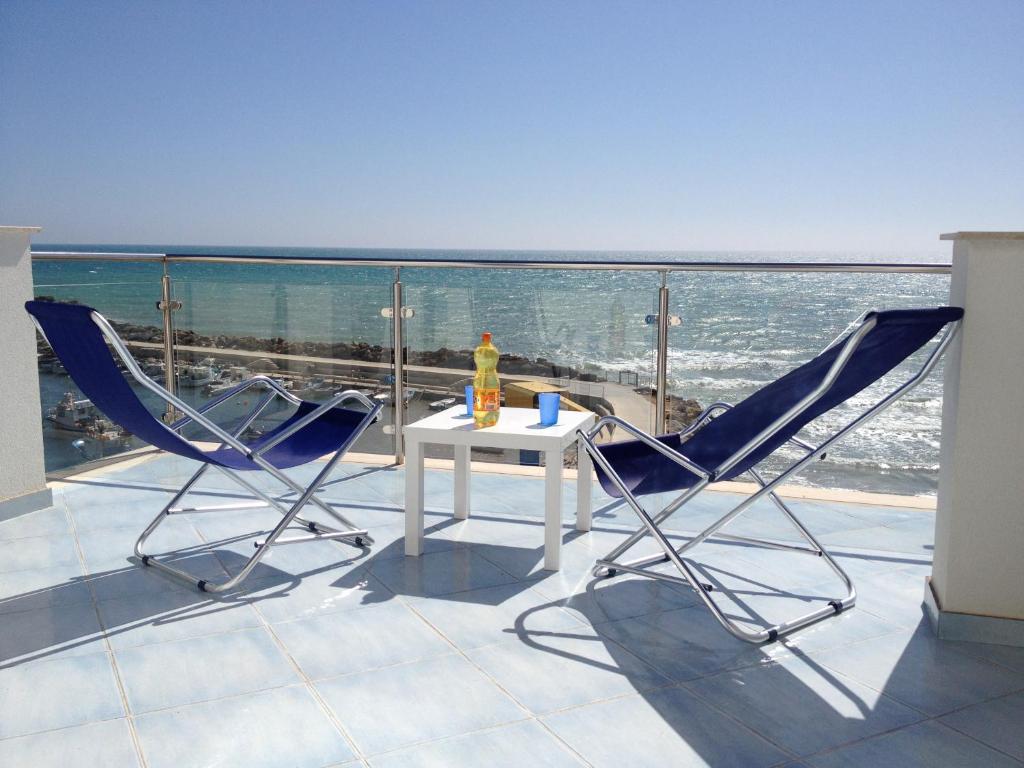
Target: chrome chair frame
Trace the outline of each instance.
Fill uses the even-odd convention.
[[[359,548],[374,543],[366,529],[360,529],[316,494],[345,453],[370,424],[378,420],[383,406],[354,389],[338,393],[255,450],[240,441],[240,436],[277,396],[294,405],[303,402],[268,376],[258,375],[245,380],[199,408],[192,407],[159,385],[143,372],[126,345],[103,315],[94,311],[90,316],[135,381],[184,416],[166,427],[174,432],[191,423],[201,426],[220,442],[220,447],[232,447],[289,488],[283,495],[298,494],[298,498],[290,504],[263,491],[230,468],[204,463],[192,476],[144,530],[134,545],[134,552],[143,564],[194,584],[202,592],[225,592],[239,585],[252,571],[272,546],[320,540],[333,540]],[[255,551],[235,575],[220,583],[198,578],[185,570],[170,565],[143,551],[144,543],[170,515],[223,511],[235,511],[270,507],[282,515],[282,519],[263,541],[256,542]],[[264,454],[331,409],[353,400],[369,409],[349,438],[330,457],[311,483],[305,488],[264,458]],[[176,505],[194,487],[210,466],[214,466],[262,502],[184,507]],[[254,387],[260,387],[267,390],[231,434],[204,415],[234,397]],[[299,512],[311,502],[339,524],[337,528],[299,517]],[[300,536],[280,537],[294,523],[299,523],[310,533]],[[36,317],[31,318],[44,340],[46,336]]]
[[[705,468],[620,418],[613,416],[602,417],[590,430],[576,432],[581,444],[621,493],[622,497],[643,524],[622,543],[596,562],[592,575],[612,577],[619,571],[685,585],[693,589],[718,622],[734,637],[755,644],[768,642],[853,607],[856,602],[856,591],[852,580],[777,494],[777,487],[817,459],[823,459],[837,442],[872,419],[923,381],[930,373],[959,330],[962,321],[951,322],[918,372],[817,447],[793,436],[787,442],[806,451],[805,455],[769,482],[753,467],[746,472],[760,488],[677,549],[658,527],[714,481],[735,466],[821,398],[834,383],[859,345],[876,324],[876,319],[865,312],[819,385],[716,468]],[[711,537],[723,540],[810,555],[824,559],[846,587],[846,597],[829,601],[826,606],[760,630],[751,631],[727,616],[712,597],[713,586],[702,582],[683,555]],[[699,477],[698,482],[683,492],[656,514],[648,513],[595,444],[596,435],[608,425],[615,425]],[[767,495],[809,546],[802,546],[745,536],[722,533],[721,529]],[[623,562],[618,559],[648,534],[654,538],[663,553]],[[717,402],[707,407],[680,436],[692,435],[718,414],[732,408],[729,403]],[[648,566],[671,562],[682,576],[651,571]],[[828,350],[840,340],[840,336],[823,349]]]

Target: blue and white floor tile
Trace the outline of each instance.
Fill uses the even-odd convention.
[[[328,542],[276,548],[238,591],[217,597],[138,565],[131,552],[135,537],[195,468],[178,458],[158,457],[60,485],[53,508],[0,523],[0,765],[63,766],[368,766],[372,768],[490,766],[777,766],[813,768],[878,765],[1024,766],[1024,649],[938,641],[923,622],[921,601],[931,561],[933,513],[915,509],[806,501],[791,504],[811,530],[829,544],[858,587],[857,608],[766,646],[754,647],[727,635],[688,587],[625,575],[595,580],[590,568],[637,526],[632,511],[594,487],[594,531],[574,531],[575,482],[564,483],[562,570],[543,570],[542,480],[536,477],[475,474],[471,519],[452,519],[452,473],[428,469],[425,555],[404,558],[403,469],[345,463],[325,489],[325,499],[376,538],[366,550]],[[730,544],[713,544],[693,551],[698,568],[708,579],[739,594],[713,593],[736,616],[801,611],[841,587],[821,559]],[[255,539],[279,519],[272,511],[176,516],[154,536],[151,546],[208,579],[223,580],[245,563]],[[738,502],[736,494],[708,494],[667,526],[678,545]],[[793,530],[774,507],[759,504],[731,530],[793,540]],[[206,504],[243,500],[240,489],[211,472],[199,486]],[[295,479],[308,480],[315,466],[294,471]],[[634,554],[655,551],[643,540]]]

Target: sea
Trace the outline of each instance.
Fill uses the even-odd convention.
[[[656,368],[656,324],[661,273],[632,271],[434,268],[410,266],[399,271],[409,315],[405,322],[406,346],[413,352],[473,349],[482,331],[490,331],[501,351],[589,373],[587,378],[639,387],[651,385]],[[671,396],[707,404],[718,401],[736,402],[818,353],[867,310],[943,305],[948,302],[949,276],[940,274],[703,271],[668,273],[670,329],[667,377]],[[390,348],[392,328],[384,310],[391,306],[395,268],[378,265],[174,263],[169,266],[175,297],[183,303],[175,318],[176,331],[191,330],[230,345],[232,337],[280,338],[289,341],[358,343]],[[942,389],[941,367],[915,391],[849,438],[795,481],[817,486],[929,496],[936,492]],[[806,262],[810,271],[819,262],[948,263],[947,253],[887,253],[471,251],[54,244],[33,246],[35,251],[88,251],[263,256],[309,260],[336,258],[368,260],[664,263],[669,262]],[[36,260],[33,267],[36,294],[88,303],[115,320],[159,327],[160,264],[101,261],[69,262]],[[824,439],[912,372],[910,363],[806,428],[807,439]],[[82,459],[63,436],[48,436],[48,463],[54,466]],[[57,376],[43,374],[43,411],[53,406],[68,384]],[[783,454],[774,462],[776,470],[797,454]]]

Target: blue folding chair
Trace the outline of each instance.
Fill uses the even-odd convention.
[[[883,411],[926,378],[958,331],[964,311],[956,306],[927,309],[866,312],[847,336],[836,339],[821,354],[735,405],[714,402],[685,431],[656,438],[613,416],[601,418],[591,430],[577,433],[584,447],[592,457],[601,487],[612,497],[624,499],[643,523],[640,528],[595,565],[594,576],[613,576],[619,571],[683,584],[693,589],[727,631],[742,640],[754,643],[770,642],[786,634],[854,606],[857,594],[849,577],[775,492],[775,488],[817,459],[823,459],[835,443]],[[823,558],[845,584],[846,594],[807,614],[758,630],[750,630],[726,615],[711,596],[713,586],[699,580],[693,566],[682,556],[710,538],[797,552]],[[918,372],[815,448],[796,435],[808,423],[872,385],[946,329]],[[677,549],[659,526],[713,482],[731,480],[747,473],[761,488]],[[808,546],[722,533],[722,529],[766,495],[797,530]],[[756,467],[787,442],[807,453],[769,482],[765,480]],[[656,540],[662,553],[623,562],[618,559],[648,534]],[[647,512],[636,497],[671,491],[683,491],[657,514]],[[609,425],[619,426],[636,439],[597,446],[596,435]],[[653,565],[672,562],[680,576],[649,569]]]
[[[373,539],[315,494],[349,448],[378,416],[382,406],[354,390],[339,393],[320,405],[299,399],[267,376],[253,376],[197,409],[188,405],[146,376],[108,321],[100,313],[84,305],[30,301],[24,306],[74,382],[102,413],[129,432],[156,447],[203,464],[139,536],[134,549],[142,563],[195,584],[201,591],[222,592],[241,584],[273,545],[330,539],[362,548]],[[142,552],[145,541],[170,515],[208,511],[268,508],[276,509],[283,518],[264,540],[256,543],[255,552],[234,576],[219,584],[202,579]],[[212,465],[262,502],[185,508],[178,504]],[[230,434],[204,415],[242,392],[258,387],[267,390]],[[248,443],[241,441],[242,434],[277,396],[297,407],[293,414],[274,429]],[[108,343],[136,382],[185,416],[169,425],[164,424],[147,409],[116,365]],[[299,496],[290,506],[249,482],[238,473],[257,470],[266,471]],[[303,465],[329,454],[329,460],[306,488],[294,481],[283,470]],[[178,430],[191,423],[204,427],[221,444],[215,450],[204,450],[183,437]],[[342,526],[335,528],[299,517],[299,512],[311,502]],[[308,534],[280,538],[293,522],[302,525]],[[360,403],[367,411],[341,407],[348,400]]]

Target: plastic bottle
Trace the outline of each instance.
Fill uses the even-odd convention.
[[[491,333],[483,332],[481,344],[474,351],[474,359],[476,366],[476,373],[473,380],[474,406],[473,412],[475,429],[493,426],[498,422],[500,403],[500,384],[497,372],[497,365],[500,351],[491,343]]]

